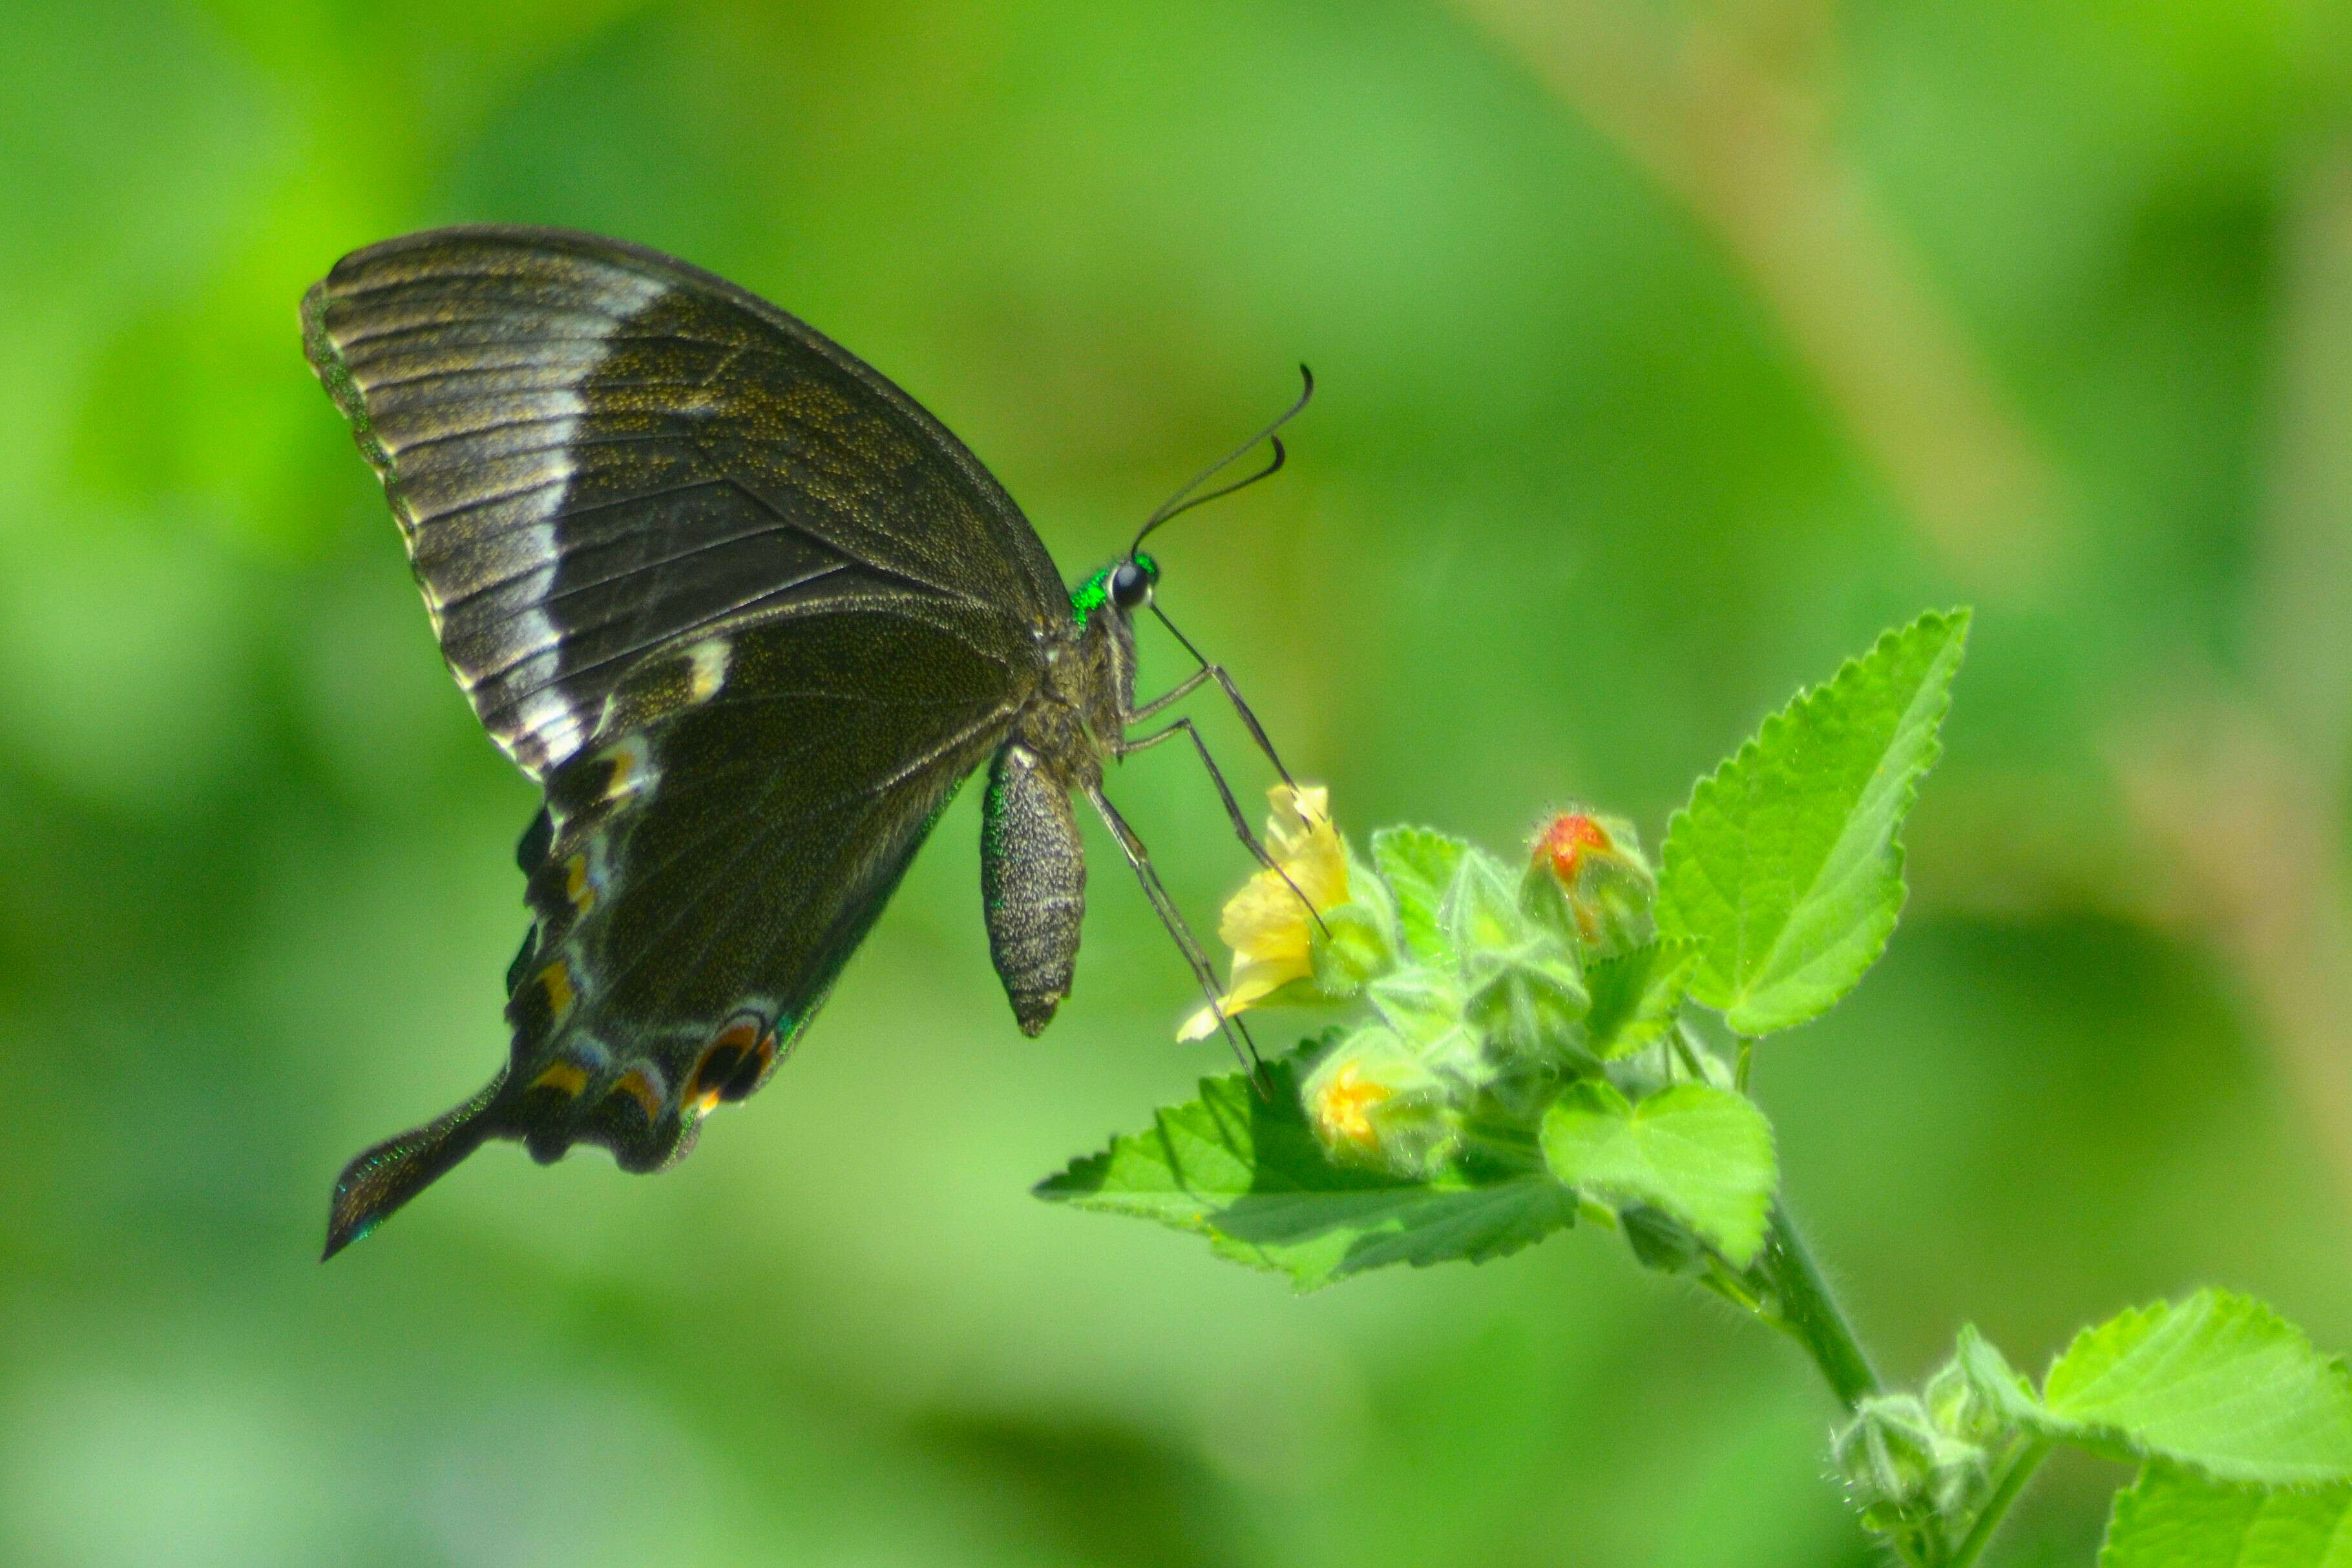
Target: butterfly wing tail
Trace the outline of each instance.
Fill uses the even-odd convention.
[[[433,1121],[366,1149],[347,1166],[336,1183],[323,1260],[370,1233],[384,1218],[471,1154],[500,1128],[488,1114],[505,1082],[503,1069],[490,1083],[467,1101]]]

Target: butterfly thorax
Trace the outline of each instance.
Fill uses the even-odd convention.
[[[1027,748],[1066,792],[1081,792],[1101,781],[1103,758],[1116,750],[1124,738],[1126,716],[1132,707],[1135,681],[1135,637],[1130,615],[1112,603],[1084,606],[1068,632],[1053,636],[1045,647],[1043,677],[1013,724],[1007,744]],[[1073,597],[1083,605],[1086,585]]]

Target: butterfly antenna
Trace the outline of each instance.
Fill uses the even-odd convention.
[[[1177,515],[1234,493],[1271,476],[1284,466],[1287,452],[1276,434],[1307,407],[1314,393],[1314,380],[1310,369],[1301,363],[1302,391],[1292,405],[1272,422],[1191,479],[1148,517],[1129,548],[1130,558],[1150,533]],[[1205,494],[1194,494],[1200,487],[1263,443],[1272,441],[1273,454],[1270,462],[1260,471]]]

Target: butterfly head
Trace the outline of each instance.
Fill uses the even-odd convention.
[[[1079,627],[1084,630],[1096,611],[1107,608],[1122,622],[1152,604],[1160,569],[1152,556],[1139,550],[1095,572],[1072,592],[1072,610]]]

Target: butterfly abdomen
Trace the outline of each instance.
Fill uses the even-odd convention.
[[[1085,871],[1083,851],[1068,791],[1028,747],[1015,741],[999,751],[992,767],[983,809],[982,870],[983,901],[992,956],[1023,1031],[1034,1037],[1042,1031],[1071,988],[1083,918]]]

